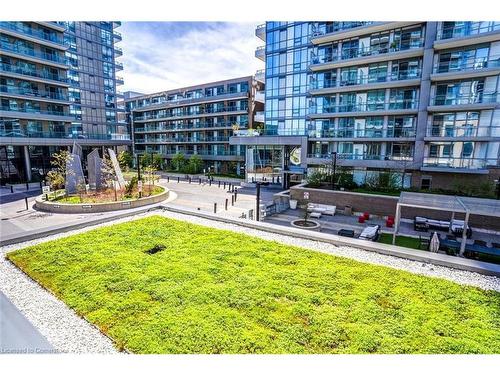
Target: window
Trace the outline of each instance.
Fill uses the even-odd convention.
[[[422,177],[421,180],[421,189],[424,190],[430,190],[432,185],[432,177],[428,176],[430,177]]]

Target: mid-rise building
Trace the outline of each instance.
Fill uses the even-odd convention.
[[[458,177],[472,183],[488,179],[498,179],[500,172],[500,107],[498,94],[500,71],[500,22],[268,22],[257,28],[256,35],[265,42],[265,47],[257,48],[256,57],[265,61],[265,126],[260,135],[253,137],[232,137],[230,144],[247,146],[247,179],[282,177],[285,187],[304,178],[307,172],[337,158],[338,165],[352,169],[355,182],[363,183],[368,176],[387,170],[400,171],[404,186],[446,188]]]
[[[10,183],[42,180],[50,168],[50,155],[62,149],[68,149],[75,142],[81,145],[85,154],[96,147],[127,147],[131,143],[125,122],[119,122],[117,112],[125,110],[117,107],[118,92],[116,87],[124,82],[115,74],[124,67],[115,59],[121,55],[121,49],[114,44],[121,40],[121,36],[115,29],[120,22],[0,22],[0,94],[1,98],[0,121],[0,170],[2,183]]]
[[[233,146],[229,145],[229,137],[234,134],[249,135],[258,126],[259,116],[263,117],[263,84],[250,76],[237,78],[176,89],[141,96],[131,95],[125,99],[127,117],[132,129],[135,154],[159,154],[163,156],[168,166],[175,154],[183,154],[186,159],[195,153],[202,158],[205,170],[215,173],[230,174],[239,174],[244,173],[245,148],[239,145]]]

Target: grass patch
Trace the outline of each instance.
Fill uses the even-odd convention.
[[[68,196],[60,195],[50,200],[55,202],[69,204],[78,204],[97,203],[101,203],[114,202],[115,200],[114,192],[110,190],[103,193],[98,193],[82,194],[82,196],[76,195],[70,195]],[[162,193],[165,189],[163,187],[155,185],[156,186],[151,186],[151,191],[149,191],[149,185],[145,184],[143,190],[143,197],[159,195],[158,194]],[[127,201],[139,199],[139,193],[136,191],[129,197],[124,196],[121,192],[117,192],[117,201]]]
[[[7,254],[9,259],[66,303],[117,341],[118,346],[139,353],[500,353],[500,294],[436,279],[263,240],[242,234],[205,227],[157,216],[107,227],[29,247]],[[147,250],[166,246],[152,255]]]
[[[420,247],[420,239],[411,237],[398,235],[397,234],[395,244],[398,246],[405,247],[413,249],[417,249],[421,250]],[[386,244],[392,244],[392,238],[393,238],[392,234],[386,233],[381,233],[379,237],[379,241],[378,242]]]

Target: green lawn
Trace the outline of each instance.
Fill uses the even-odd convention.
[[[416,238],[405,236],[398,235],[396,238],[395,245],[414,249],[420,249],[420,239]],[[392,238],[393,238],[392,234],[385,233],[381,233],[379,239],[378,243],[379,242],[387,244],[392,244]]]
[[[463,286],[444,280],[426,277],[272,242],[228,231],[223,231],[156,216],[103,228],[11,252],[8,258],[70,306],[116,340],[118,347],[138,353],[500,353],[500,294]],[[164,245],[163,250],[151,255],[146,252],[156,245]]]

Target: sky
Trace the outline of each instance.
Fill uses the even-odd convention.
[[[123,77],[125,82],[120,91],[134,91],[146,94],[193,85],[243,76],[254,75],[257,69],[264,69],[264,63],[254,56],[256,47],[265,43],[255,36],[255,29],[258,23],[208,22],[123,22],[118,31],[122,33],[123,41],[118,44],[123,50],[123,56],[118,59],[124,63],[124,71],[117,73]]]

